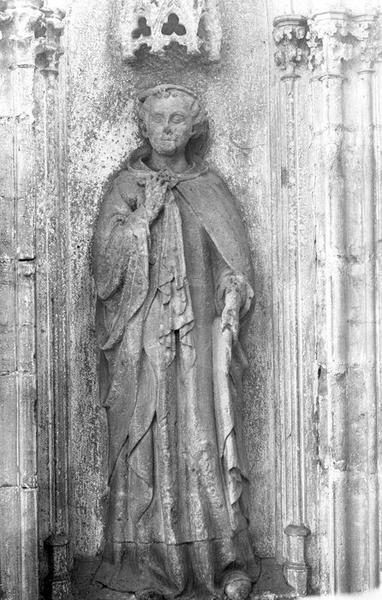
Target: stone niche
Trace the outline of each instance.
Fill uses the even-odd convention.
[[[246,333],[249,364],[242,402],[245,441],[250,464],[250,530],[255,551],[262,561],[262,575],[253,596],[289,598],[308,593],[357,592],[377,587],[381,561],[380,493],[380,456],[381,288],[376,282],[381,273],[381,95],[382,77],[380,20],[371,10],[358,14],[341,9],[308,14],[311,2],[295,2],[301,15],[291,15],[290,2],[254,0],[159,0],[65,0],[0,2],[0,165],[0,297],[5,308],[1,321],[0,406],[0,584],[5,600],[37,600],[42,593],[47,599],[94,598],[91,578],[102,547],[107,491],[107,423],[98,395],[94,320],[95,290],[89,266],[93,228],[105,187],[139,142],[133,102],[138,91],[167,81],[191,88],[202,98],[211,122],[207,160],[217,168],[237,198],[248,232],[256,283],[256,305]]]
[[[137,144],[137,127],[133,116],[134,96],[138,90],[166,81],[175,82],[195,90],[204,101],[210,120],[211,134],[208,158],[222,174],[239,200],[249,234],[257,282],[255,312],[248,331],[250,367],[245,383],[244,415],[246,444],[251,458],[251,532],[257,552],[262,557],[275,557],[275,487],[274,400],[272,376],[272,310],[270,249],[272,245],[271,205],[272,199],[268,138],[269,87],[265,84],[269,67],[266,50],[273,41],[268,30],[267,17],[260,2],[244,1],[238,11],[236,2],[225,2],[217,28],[222,30],[220,61],[207,63],[197,51],[196,37],[183,47],[181,34],[168,49],[169,38],[163,33],[156,38],[157,46],[142,56],[139,46],[146,37],[133,38],[132,34],[138,25],[136,6],[150,7],[146,20],[147,26],[160,31],[169,14],[175,13],[189,33],[197,31],[200,12],[210,5],[206,2],[187,3],[193,10],[180,11],[181,3],[131,3],[114,12],[106,1],[86,3],[72,2],[68,27],[72,27],[67,50],[69,65],[66,82],[68,93],[68,197],[70,209],[70,242],[71,286],[69,302],[71,367],[70,398],[71,491],[72,497],[70,518],[77,565],[81,557],[91,562],[98,552],[101,544],[105,505],[107,458],[106,419],[98,400],[93,316],[95,293],[89,269],[90,244],[94,223],[105,184]],[[117,41],[122,31],[131,48],[139,48],[133,63],[124,61]],[[87,30],[87,35],[80,39],[78,32]],[[135,16],[126,17],[126,6]]]

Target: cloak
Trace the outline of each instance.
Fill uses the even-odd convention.
[[[149,256],[150,234],[148,223],[141,208],[144,204],[144,183],[151,171],[140,159],[118,174],[101,206],[93,242],[93,272],[98,295],[96,321],[98,344],[101,351],[100,364],[101,399],[108,409],[109,429],[113,432],[110,437],[109,460],[109,473],[111,477],[116,460],[128,434],[136,397],[143,324],[145,313],[144,309],[149,289]],[[222,179],[214,171],[203,165],[194,165],[191,170],[181,174],[173,175],[170,186],[176,199],[181,197],[195,214],[223,260],[234,273],[241,274],[253,290],[253,272],[250,259],[247,237],[235,199]],[[250,309],[253,292],[242,309],[241,316],[245,315]],[[243,359],[240,343],[236,347],[236,353]]]

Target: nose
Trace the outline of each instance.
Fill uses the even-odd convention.
[[[164,125],[164,126],[163,130],[165,134],[170,133],[172,130],[171,125],[169,120],[167,120],[167,121]]]

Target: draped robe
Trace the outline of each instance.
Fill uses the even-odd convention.
[[[240,393],[244,354],[239,341],[230,349],[229,341],[221,331],[220,318],[225,296],[233,286],[241,298],[240,318],[244,318],[250,309],[252,297],[252,274],[245,232],[233,198],[221,178],[205,166],[193,165],[183,174],[172,174],[169,181],[165,208],[153,223],[149,225],[145,208],[145,180],[152,172],[141,159],[131,163],[116,177],[101,206],[93,243],[93,271],[98,293],[96,327],[100,353],[100,392],[107,413],[109,432],[109,504],[102,561],[95,578],[110,589],[131,592],[154,590],[169,598],[198,596],[209,599],[220,593],[223,575],[233,569],[245,570],[254,581],[259,573],[250,543],[245,502],[247,475],[237,404]]]

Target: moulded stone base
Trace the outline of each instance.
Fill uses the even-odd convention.
[[[103,588],[92,582],[93,575],[99,563],[99,559],[89,558],[85,558],[77,561],[73,572],[74,594],[74,600],[134,600],[134,595],[126,593],[117,592]],[[297,598],[297,594],[286,582],[282,572],[282,566],[278,565],[274,558],[266,558],[261,560],[261,575],[254,587],[251,596],[251,600],[293,600]],[[195,600],[206,600],[203,598],[195,598]]]
[[[297,598],[297,593],[289,586],[284,577],[282,567],[276,562],[274,558],[264,558],[261,562],[261,574],[259,579],[252,590],[251,600],[287,600]]]

